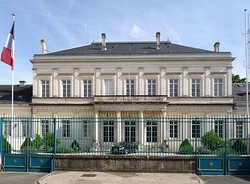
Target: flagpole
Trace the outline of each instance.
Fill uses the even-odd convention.
[[[13,119],[14,116],[14,68],[12,65],[12,96],[11,109],[11,113]],[[15,20],[15,14],[12,14],[13,19],[13,23]],[[14,56],[13,54],[13,58],[14,60]]]

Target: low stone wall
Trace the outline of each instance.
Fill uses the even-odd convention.
[[[89,155],[55,155],[55,170],[80,171],[113,171],[144,172],[180,172],[184,173],[189,172],[195,172],[196,167],[195,164],[195,157],[189,156],[141,156],[119,155],[113,155],[105,156],[97,155],[99,156]]]

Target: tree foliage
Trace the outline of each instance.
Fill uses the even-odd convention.
[[[233,73],[232,78],[232,83],[246,83],[246,78],[240,78],[240,76],[238,75],[234,75]]]
[[[208,132],[201,138],[201,141],[202,145],[212,151],[216,150],[217,149],[225,146],[225,142],[217,133],[212,130]]]

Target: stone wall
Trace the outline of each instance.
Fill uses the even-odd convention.
[[[140,156],[118,155],[103,156],[99,155],[97,156],[91,155],[55,155],[55,170],[80,171],[117,171],[140,172],[180,172],[184,173],[191,172],[195,172],[195,157],[189,156],[172,157],[170,156]]]

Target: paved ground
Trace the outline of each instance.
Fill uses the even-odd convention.
[[[104,172],[60,172],[56,171],[56,172],[42,178],[37,182],[40,184],[78,184],[82,183],[87,184],[142,184],[140,183],[147,184],[153,184],[151,183],[160,184],[205,184],[199,177],[192,173],[188,174],[178,173],[136,173]]]
[[[42,177],[47,175],[47,173],[24,173],[0,172],[0,184],[34,184]]]
[[[246,177],[247,176],[199,176],[205,183],[206,184],[249,184],[250,182],[250,176]]]

